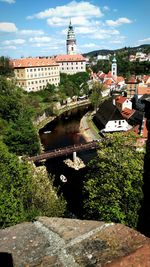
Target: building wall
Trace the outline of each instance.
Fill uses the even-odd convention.
[[[115,120],[113,121],[107,121],[109,122],[105,125],[105,129],[102,131],[106,132],[110,132],[121,131],[127,131],[129,128],[129,126],[126,120]]]
[[[67,62],[63,61],[65,62],[58,62],[60,67],[60,72],[63,73],[70,74],[74,74],[80,72],[85,72],[86,70],[86,62],[75,61],[71,62]]]
[[[21,87],[25,90],[29,92],[32,91],[36,91],[44,89],[44,87],[48,84],[46,83],[53,84],[57,87],[60,81],[60,73],[59,66],[57,65],[55,66],[45,66],[39,67],[41,66],[35,67],[17,68],[14,70],[15,76],[17,80],[17,85]]]
[[[137,83],[130,83],[126,84],[126,87],[127,97],[131,97],[135,94],[137,93],[137,89],[138,85]]]

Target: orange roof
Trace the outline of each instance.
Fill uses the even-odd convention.
[[[133,109],[125,108],[121,113],[124,118],[128,119],[134,114],[135,110]]]
[[[150,94],[150,87],[146,87],[142,86],[144,87],[138,87],[137,91],[138,95]]]
[[[114,82],[110,79],[107,80],[103,83],[106,85],[110,85]]]
[[[130,77],[128,81],[126,81],[127,85],[129,83],[130,84],[131,83],[132,84],[137,83],[137,79],[136,79],[135,75],[134,75]]]
[[[55,60],[57,61],[55,62],[62,62],[67,61],[65,62],[70,61],[72,61],[70,62],[75,61],[86,61],[86,60],[81,54],[71,55],[65,54],[67,55],[60,55],[56,56]]]
[[[30,67],[45,66],[58,65],[55,61],[51,59],[41,58],[22,58],[20,59],[16,59],[11,61],[11,65],[12,64],[14,68],[23,68]]]
[[[127,97],[120,96],[116,97],[115,101],[116,99],[116,103],[121,103],[121,104],[125,102],[128,98]]]
[[[117,76],[117,83],[124,81],[126,80],[121,76]]]
[[[107,75],[107,78],[113,78],[112,72],[110,70]]]

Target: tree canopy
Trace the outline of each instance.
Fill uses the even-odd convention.
[[[141,206],[141,201],[143,197],[142,189],[143,183],[143,154],[136,151],[134,146],[135,140],[135,136],[129,135],[125,135],[119,134],[108,135],[106,139],[99,143],[99,146],[97,151],[97,155],[89,164],[89,169],[86,180],[84,183],[84,192],[86,196],[84,204],[85,217],[92,219],[117,222],[123,223],[129,226],[133,227],[137,227],[138,217],[138,213]]]
[[[8,77],[10,76],[14,76],[13,69],[10,63],[10,59],[7,57],[1,56],[0,59],[0,75],[3,75]]]
[[[33,155],[37,154],[40,150],[39,138],[38,137],[37,132],[32,122],[32,112],[31,108],[28,103],[28,99],[21,89],[16,86],[14,82],[9,81],[2,77],[0,77],[0,121],[1,135],[4,141],[8,146],[10,151],[15,153],[19,155],[25,154],[29,155]]]
[[[0,182],[0,226],[3,227],[9,226],[26,220],[30,220],[38,216],[63,216],[66,207],[66,203],[63,198],[57,197],[56,190],[52,186],[52,179],[49,179],[46,173],[46,171],[36,168],[31,164],[27,163],[25,160],[19,159],[16,155],[9,152],[5,144],[0,141]]]

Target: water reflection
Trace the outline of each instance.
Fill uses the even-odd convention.
[[[80,121],[84,114],[88,111],[89,107],[88,106],[82,107],[65,113],[58,118],[54,121],[48,124],[45,128],[40,131],[40,136],[42,144],[45,150],[48,150],[66,146],[75,144],[84,143],[86,142],[84,138],[81,134],[79,130],[80,125]],[[68,158],[72,159],[72,155],[65,157],[65,156],[57,158],[47,160],[46,165],[48,172],[54,174],[55,178],[54,185],[59,187],[60,192],[62,192],[67,201],[70,212],[74,214],[78,217],[82,219],[82,191],[83,181],[87,172],[87,167],[84,168],[77,171],[69,167],[64,163],[64,159]],[[83,160],[86,165],[94,155],[96,151],[89,151],[85,151],[78,153],[77,157],[78,156]],[[67,182],[63,183],[59,177],[63,174],[67,178]],[[44,131],[52,131],[49,133],[44,135]]]

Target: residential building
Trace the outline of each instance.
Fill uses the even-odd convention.
[[[82,55],[78,54],[74,55],[69,55],[69,54],[67,55],[60,55],[56,56],[55,61],[59,64],[60,68],[60,72],[63,73],[70,74],[74,74],[80,72],[85,72],[86,70],[86,61],[84,57]]]
[[[99,55],[97,56],[97,60],[109,60],[110,56],[110,54],[106,55]]]
[[[117,96],[115,99],[115,104],[120,112],[121,112],[126,108],[132,110],[132,102],[126,97],[121,96]]]
[[[44,89],[49,82],[49,84],[53,84],[57,87],[60,81],[60,75],[59,64],[55,62],[55,61],[51,59],[41,58],[23,58],[21,59],[16,59],[11,61],[12,65],[14,69],[15,76],[17,81],[17,85],[21,87],[26,91],[28,92],[32,91],[36,91]]]
[[[135,77],[131,77],[127,82],[126,80],[126,87],[127,97],[131,97],[130,98],[134,96],[134,94],[138,93],[137,92],[137,88],[139,83]]]
[[[95,123],[101,131],[105,133],[108,132],[113,132],[126,131],[132,128],[132,126],[130,126],[126,120],[122,115],[116,106],[114,105],[113,98],[111,97],[103,102],[100,106],[98,111],[94,117],[93,119]]]

